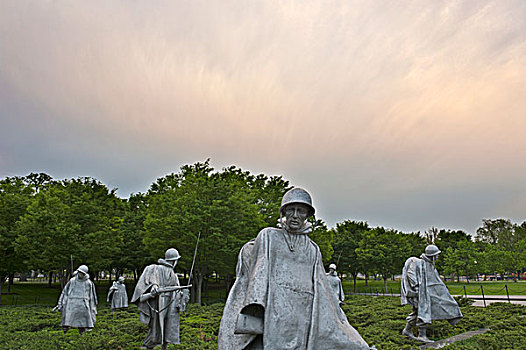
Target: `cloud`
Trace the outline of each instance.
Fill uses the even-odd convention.
[[[211,158],[218,167],[235,164],[254,171],[283,175],[293,183],[312,189],[327,209],[319,210],[331,224],[355,212],[380,224],[384,222],[403,228],[449,225],[478,226],[474,219],[493,214],[515,216],[525,192],[519,175],[525,172],[526,140],[522,135],[525,128],[526,90],[526,3],[490,1],[466,2],[442,1],[409,2],[333,1],[266,1],[244,2],[231,0],[214,3],[203,1],[141,1],[87,2],[83,3],[7,1],[0,16],[0,106],[2,112],[0,175],[48,169],[60,176],[93,174],[126,193],[144,191],[150,182],[185,163]],[[417,208],[417,216],[406,216],[394,208]],[[465,221],[454,218],[458,211],[470,212]],[[434,201],[434,206],[420,205]]]

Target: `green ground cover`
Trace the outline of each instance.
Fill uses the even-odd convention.
[[[64,335],[60,327],[60,313],[50,311],[52,306],[35,305],[0,307],[0,349],[139,349],[148,329],[139,322],[138,311],[134,304],[127,310],[112,314],[106,304],[100,307],[95,328],[81,337],[75,329]],[[462,311],[465,317],[457,326],[452,327],[445,321],[434,322],[428,329],[428,336],[436,340],[445,338],[468,331],[491,326],[491,332],[451,345],[447,349],[526,349],[526,307],[512,304],[496,303],[484,308],[463,306]],[[410,311],[410,306],[399,306],[399,299],[395,297],[352,296],[348,298],[343,308],[350,322],[359,332],[369,344],[374,345],[379,349],[416,349],[418,344],[399,335],[405,323],[405,318]],[[217,334],[224,304],[218,303],[207,306],[190,305],[187,317],[182,315],[181,328],[182,345],[168,347],[172,349],[217,349]]]

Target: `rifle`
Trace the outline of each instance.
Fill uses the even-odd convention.
[[[158,294],[170,292],[177,291],[185,289],[188,289],[193,286],[190,284],[191,285],[183,286],[172,286],[162,287],[157,289],[157,294],[155,295],[151,293],[147,293],[140,296],[140,301],[143,302],[149,299],[153,298]]]

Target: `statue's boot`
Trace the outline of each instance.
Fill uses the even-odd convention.
[[[426,335],[427,327],[419,327],[419,335],[417,339],[419,341],[425,343],[429,343],[434,342],[428,338],[427,337]]]
[[[411,327],[412,329],[412,324],[409,322],[407,322],[405,327],[402,332],[402,335],[407,337],[411,339],[416,339],[415,335],[413,333]]]

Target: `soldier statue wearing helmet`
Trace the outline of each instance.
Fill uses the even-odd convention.
[[[125,279],[123,276],[119,276],[118,281],[114,281],[108,292],[107,301],[110,305],[112,312],[115,312],[115,310],[128,307],[128,298],[125,283]]]
[[[187,286],[181,287],[177,275],[174,270],[180,255],[178,251],[174,248],[166,250],[164,259],[159,259],[156,264],[149,265],[145,268],[138,281],[131,302],[137,303],[140,314],[140,321],[148,326],[149,330],[144,343],[147,349],[152,349],[157,345],[162,345],[162,349],[166,349],[168,344],[180,344],[179,325],[179,318],[180,312],[184,311],[189,298],[189,294]]]
[[[336,264],[330,264],[329,267],[329,271],[327,274],[327,278],[332,289],[334,293],[338,299],[339,303],[342,304],[345,298],[341,280],[340,280],[336,271]]]
[[[415,257],[411,257],[406,261],[403,269],[401,287],[401,299],[402,305],[411,305],[413,309],[409,316],[406,319],[407,323],[401,334],[405,336],[426,343],[431,342],[426,335],[427,327],[433,320],[447,319],[453,326],[462,318],[462,314],[457,303],[449,293],[448,289],[442,281],[435,267],[435,262],[441,252],[436,245],[431,244],[426,247],[424,253],[419,258]],[[412,329],[415,325],[418,329],[418,338],[413,334]]]
[[[53,310],[62,311],[62,320],[61,325],[65,334],[71,328],[78,328],[80,334],[82,335],[85,330],[91,330],[95,325],[97,311],[96,306],[98,302],[96,294],[95,286],[89,277],[87,265],[80,265],[74,273],[72,278],[68,282],[62,291],[57,305]]]
[[[256,238],[245,244],[238,255],[237,277],[228,297],[221,322],[218,339],[218,348],[224,350],[251,349],[280,349],[286,344],[299,350],[312,349],[369,349],[368,345],[358,333],[349,323],[344,313],[338,306],[338,299],[332,290],[324,270],[320,249],[307,235],[312,231],[312,225],[306,220],[315,213],[310,194],[302,188],[293,188],[284,195],[281,204],[278,228],[269,227],[260,231]]]

